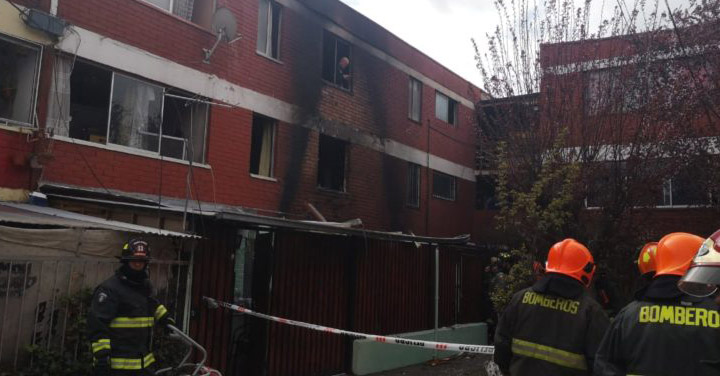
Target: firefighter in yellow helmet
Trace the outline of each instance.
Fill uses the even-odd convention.
[[[657,242],[649,242],[644,245],[640,251],[636,263],[640,276],[636,279],[635,288],[635,298],[641,298],[647,287],[651,282],[655,274],[656,269],[655,256],[657,249]]]
[[[121,259],[122,265],[114,275],[99,285],[95,290],[88,316],[88,330],[94,362],[94,374],[98,376],[115,375],[147,375],[152,374],[155,358],[152,352],[152,333],[154,325],[175,324],[167,309],[152,296],[152,287],[148,278],[147,267],[150,260],[150,250],[147,242],[140,240],[132,240],[123,246]]]
[[[590,375],[596,350],[609,324],[609,320],[600,306],[587,292],[596,268],[593,257],[585,246],[573,239],[566,239],[552,246],[549,252],[546,267],[546,275],[532,286],[515,294],[501,316],[495,335],[495,349],[494,360],[504,374],[513,376]]]
[[[720,314],[715,303],[709,298],[692,297],[679,290],[677,285],[680,278],[687,270],[696,252],[703,242],[703,238],[687,233],[672,233],[663,237],[658,243],[655,258],[656,272],[652,281],[641,297],[624,308],[613,321],[597,353],[595,367],[596,375],[662,375],[666,376],[683,375],[715,375],[719,374],[708,363],[720,358]]]

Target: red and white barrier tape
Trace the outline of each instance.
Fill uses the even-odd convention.
[[[330,333],[343,335],[370,340],[383,343],[389,343],[417,347],[446,351],[453,351],[486,354],[494,354],[494,346],[447,343],[392,337],[381,336],[343,330],[282,318],[255,312],[249,309],[232,304],[220,301],[207,297],[203,297],[209,304],[221,307],[253,316],[280,323]]]

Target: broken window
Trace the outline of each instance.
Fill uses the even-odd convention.
[[[352,78],[351,49],[348,43],[336,36],[325,31],[323,41],[323,79],[340,87],[346,90],[351,90],[352,86]]]
[[[273,0],[259,0],[259,12],[258,29],[257,52],[265,56],[275,59],[279,59],[280,24],[281,16],[281,6]]]
[[[319,139],[318,172],[318,186],[322,188],[338,191],[345,191],[345,175],[346,153],[347,145],[345,141],[340,140],[321,134]]]
[[[206,131],[209,113],[209,106],[204,98],[193,99],[191,94],[174,89],[169,89],[110,71],[93,64],[77,61],[70,79],[70,122],[69,137],[104,144],[114,144],[148,151],[165,156],[204,164]]]
[[[143,0],[153,5],[187,20],[198,24],[205,27],[210,27],[211,18],[214,10],[214,0]]]
[[[421,174],[421,170],[419,165],[412,163],[408,163],[407,186],[407,200],[406,202],[408,206],[416,208],[420,207],[420,194]]]
[[[191,99],[192,94],[175,90],[168,90],[164,98],[161,142],[160,149],[160,154],[168,157],[192,161],[198,163],[204,163],[205,149],[206,127],[209,115],[209,104]]]
[[[273,177],[274,138],[276,122],[275,120],[255,113],[253,117],[251,141],[250,173],[256,175],[268,177]]]
[[[418,80],[410,76],[409,81],[409,96],[408,117],[412,120],[417,122],[421,122],[421,103],[422,83]]]
[[[445,95],[439,92],[436,92],[436,103],[435,110],[437,118],[448,123],[452,125],[457,125],[457,102]]]
[[[0,120],[11,121],[28,125],[33,124],[33,119],[36,84],[37,80],[40,50],[39,48],[16,40],[0,36]]]
[[[433,173],[433,197],[439,198],[447,200],[454,201],[456,197],[456,182],[455,177],[435,171]]]

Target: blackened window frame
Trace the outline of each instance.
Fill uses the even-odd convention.
[[[353,78],[354,68],[352,46],[349,42],[324,29],[323,34],[322,69],[322,78],[324,82],[344,91],[352,93],[353,89]],[[350,61],[347,72],[350,78],[346,88],[342,83],[343,79],[338,77],[338,65],[341,57],[347,57]],[[347,55],[339,56],[338,51],[338,44],[342,44],[347,50]],[[332,58],[329,54],[328,49],[332,44]],[[330,76],[330,69],[332,69],[332,80]]]
[[[347,192],[347,171],[348,149],[348,142],[320,133],[318,141],[317,187],[322,190],[345,193]],[[342,167],[339,161],[331,156],[334,153],[339,153],[340,148],[342,151]],[[325,185],[326,179],[330,179],[330,184]],[[337,181],[342,181],[338,187]],[[341,174],[335,174],[338,170]]]
[[[250,162],[249,171],[252,177],[268,178],[272,179],[275,178],[275,164],[276,136],[278,120],[257,113],[253,113],[253,120],[251,132]],[[270,127],[269,138],[270,136],[269,167],[269,171],[267,175],[260,173],[260,162],[262,151],[257,149],[256,141],[263,143],[265,133],[264,132],[265,127]],[[256,130],[262,130],[263,134],[259,135],[256,134]],[[253,165],[257,162],[257,168]]]

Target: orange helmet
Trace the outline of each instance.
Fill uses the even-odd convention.
[[[596,269],[593,257],[590,252],[584,245],[573,239],[569,238],[557,243],[550,248],[546,268],[546,273],[555,273],[565,275],[574,278],[588,287]]]
[[[650,273],[655,273],[656,270],[655,257],[658,242],[649,242],[643,246],[638,256],[637,265],[641,275],[644,275]]]
[[[720,229],[709,237],[699,248],[687,272],[678,283],[678,287],[684,292],[690,295],[697,296],[707,296],[712,295],[720,284]]]
[[[656,267],[656,272],[655,277],[662,275],[673,275],[682,276],[687,270],[693,258],[700,247],[703,243],[703,239],[698,236],[687,233],[672,233],[663,237],[659,242],[657,246],[655,261]]]

